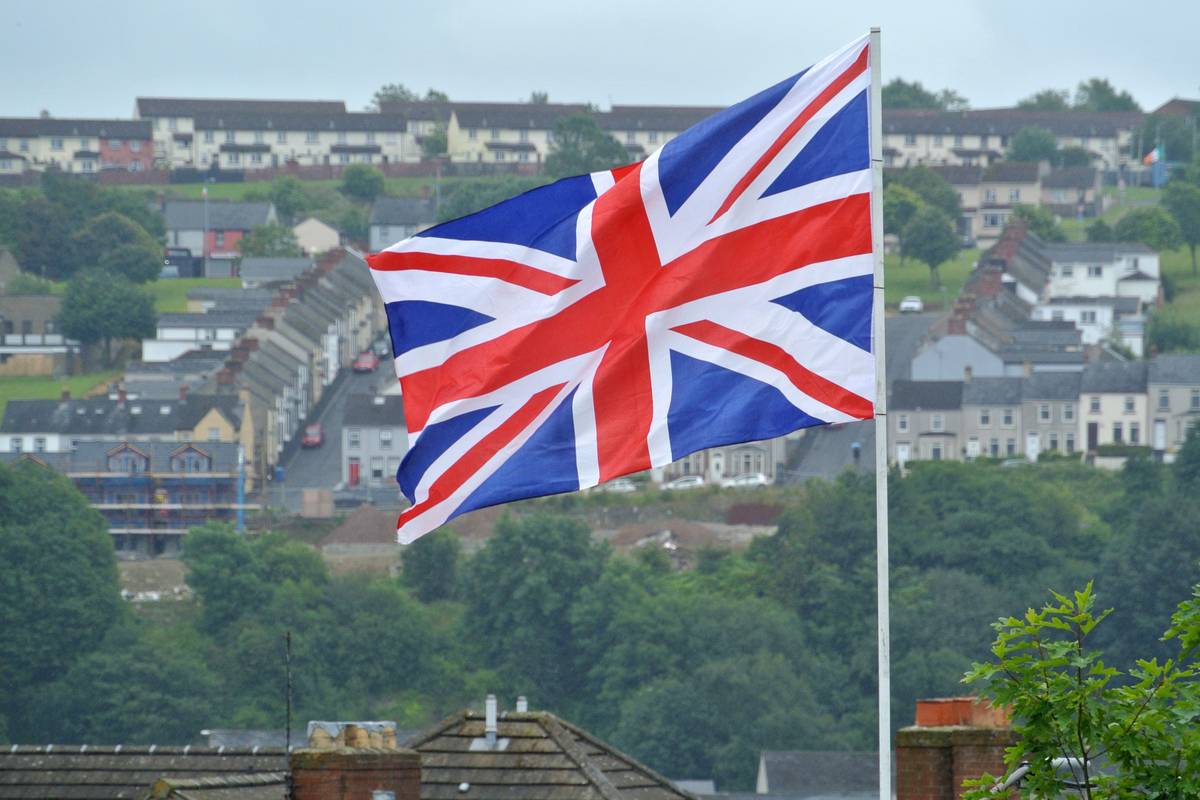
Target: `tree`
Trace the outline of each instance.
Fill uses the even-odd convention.
[[[433,160],[446,154],[448,145],[447,133],[445,126],[438,124],[432,132],[420,138],[420,145],[422,152],[422,157],[426,160]]]
[[[63,677],[71,667],[100,644],[107,630],[121,619],[124,605],[120,599],[116,563],[106,523],[68,479],[41,465],[27,462],[8,466],[0,464],[0,631],[0,717],[8,717],[13,737],[23,730],[26,702],[45,684]]]
[[[1171,162],[1190,162],[1195,155],[1193,134],[1195,121],[1184,116],[1166,115],[1149,115],[1142,122],[1139,129],[1134,135],[1134,140],[1142,143],[1142,153],[1135,154],[1140,157],[1161,143],[1164,159]]]
[[[930,270],[931,285],[937,287],[940,283],[938,269],[941,264],[953,258],[959,249],[959,241],[949,218],[939,209],[928,206],[917,211],[903,232],[904,247],[907,254],[926,264]]]
[[[1091,643],[1093,633],[1112,611],[1097,611],[1091,582],[1070,596],[1058,594],[1039,611],[1029,610],[1021,617],[1003,617],[994,626],[998,634],[992,648],[995,661],[975,664],[963,681],[984,683],[984,694],[997,705],[1010,705],[1021,746],[1007,749],[1004,761],[1011,772],[1024,762],[1029,766],[1020,786],[1022,796],[1063,797],[1074,782],[1084,798],[1187,797],[1200,794],[1200,773],[1193,767],[1200,759],[1200,668],[1200,586],[1194,590],[1194,599],[1180,603],[1163,638],[1174,643],[1177,655],[1161,663],[1157,659],[1141,660],[1126,673],[1106,664]],[[972,800],[991,798],[996,776],[987,775],[966,784],[976,788],[964,795]],[[1053,764],[1056,758],[1075,759],[1064,769]],[[1112,767],[1102,772],[1095,770],[1100,756]]]
[[[574,114],[556,122],[550,153],[545,160],[545,173],[554,178],[580,175],[621,165],[629,161],[628,151],[613,137],[602,130],[590,114]]]
[[[417,540],[403,551],[402,572],[404,582],[415,591],[417,597],[423,602],[451,599],[455,596],[458,577],[458,564],[461,548],[458,538],[449,530],[441,529]]]
[[[73,259],[69,239],[73,220],[67,210],[41,197],[34,196],[28,199],[22,208],[15,238],[15,254],[23,270],[47,278],[57,280],[68,278],[74,272],[76,265]]]
[[[104,342],[105,364],[111,363],[111,340],[115,338],[146,338],[154,335],[156,319],[153,300],[150,294],[124,277],[99,270],[86,270],[76,275],[68,282],[60,314],[61,329],[66,336],[88,344]]]
[[[1054,161],[1057,151],[1057,140],[1053,133],[1046,129],[1034,126],[1020,129],[1011,139],[1008,151],[1008,158],[1013,161],[1031,162]]]
[[[1129,92],[1116,90],[1107,79],[1099,78],[1092,78],[1080,83],[1076,92],[1074,106],[1074,110],[1102,112],[1125,111],[1136,112],[1142,110]]]
[[[161,273],[164,261],[158,249],[151,249],[141,245],[131,244],[123,244],[109,251],[98,258],[95,263],[100,270],[124,277],[134,283],[145,283],[157,279]]]
[[[504,201],[523,193],[537,188],[545,183],[545,178],[531,178],[508,176],[497,180],[476,180],[458,181],[443,187],[438,212],[439,222],[459,218]]]
[[[1065,111],[1070,109],[1069,94],[1068,90],[1044,89],[1018,102],[1016,107],[1026,110],[1049,111]]]
[[[1200,241],[1200,186],[1179,180],[1171,180],[1163,191],[1162,202],[1174,218],[1179,228],[1183,241],[1189,247],[1193,275],[1197,275],[1197,262],[1196,249]]]
[[[951,220],[957,220],[961,213],[961,200],[957,192],[945,178],[926,166],[919,166],[891,172],[887,182],[904,186],[915,192],[927,204],[939,209]]]
[[[1025,204],[1019,204],[1013,207],[1013,218],[1024,222],[1028,230],[1048,242],[1059,242],[1066,241],[1066,234],[1062,230],[1053,214],[1042,207]]]
[[[1139,242],[1157,251],[1174,250],[1184,244],[1178,224],[1169,212],[1158,206],[1132,209],[1118,220],[1113,231],[1114,240],[1124,242]]]
[[[349,165],[344,171],[340,188],[341,193],[352,199],[369,203],[384,192],[385,183],[383,174],[377,169],[368,165],[361,164]]]
[[[918,81],[907,82],[900,78],[896,78],[883,86],[881,94],[883,108],[903,109],[908,108],[953,111],[965,110],[968,104],[965,98],[950,89],[943,89],[940,93],[925,89]]]
[[[429,88],[422,99],[426,102],[446,103],[450,101],[447,93],[431,88]]]
[[[310,201],[306,190],[302,182],[294,176],[286,175],[275,178],[272,182],[268,199],[273,203],[280,218],[284,223],[293,224],[310,209]]]
[[[157,254],[161,252],[161,247],[142,226],[120,213],[109,211],[93,217],[71,235],[72,256],[78,269],[94,264],[119,248],[138,247]]]
[[[1173,474],[1178,485],[1186,494],[1193,495],[1200,490],[1200,425],[1193,422],[1188,429],[1187,435],[1172,467]]]
[[[53,290],[53,284],[49,281],[28,273],[22,272],[9,281],[4,288],[4,293],[10,296],[20,296],[43,295],[51,294]]]
[[[379,111],[383,103],[414,102],[419,99],[415,93],[402,84],[398,83],[392,83],[381,86],[374,94],[370,103],[367,108],[368,111]]]
[[[1059,149],[1054,159],[1055,166],[1066,168],[1069,167],[1083,167],[1091,165],[1094,157],[1089,151],[1084,148],[1077,146],[1070,146]]]
[[[544,105],[549,103],[549,97],[548,92],[535,90],[531,92],[528,102],[531,104]]]
[[[243,257],[251,256],[262,257],[297,257],[303,254],[292,228],[276,223],[269,223],[251,229],[237,244],[239,251]]]
[[[1102,219],[1098,218],[1086,227],[1086,237],[1088,242],[1110,242],[1115,241],[1113,228]]]
[[[924,207],[924,203],[920,196],[904,185],[892,182],[885,188],[883,204],[884,216],[884,232],[896,235],[900,241],[900,252],[902,259],[904,255],[903,242],[903,233],[905,228],[919,210]]]

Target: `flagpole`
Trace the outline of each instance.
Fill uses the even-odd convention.
[[[869,41],[870,87],[870,146],[872,189],[870,204],[874,269],[872,325],[872,341],[876,372],[875,401],[875,438],[877,573],[877,638],[879,792],[880,800],[891,800],[890,638],[888,508],[887,386],[885,366],[885,288],[883,245],[882,184],[883,157],[882,148],[881,75],[880,56],[881,32],[879,27],[871,27]]]

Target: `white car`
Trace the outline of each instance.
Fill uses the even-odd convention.
[[[924,309],[922,299],[918,296],[905,296],[899,304],[899,311],[902,313],[921,313]]]
[[[670,491],[686,490],[703,487],[706,483],[701,475],[687,475],[664,484],[661,488]]]
[[[764,487],[769,485],[770,481],[763,473],[747,473],[738,475],[732,478],[723,481],[722,486],[735,488],[746,487]]]
[[[621,493],[629,493],[636,492],[638,488],[636,484],[633,480],[626,478],[617,478],[602,485],[602,490],[606,492]]]

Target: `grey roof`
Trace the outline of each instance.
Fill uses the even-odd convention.
[[[239,274],[243,280],[253,280],[265,282],[271,282],[292,280],[307,270],[313,267],[315,262],[311,258],[297,257],[245,257],[240,261]]]
[[[612,131],[634,131],[641,130],[667,132],[681,132],[723,109],[719,107],[697,106],[649,106],[613,105],[610,111],[597,114],[596,119],[601,128]]]
[[[400,395],[372,395],[356,394],[348,397],[346,402],[343,420],[345,425],[352,425],[368,427],[405,427],[405,422],[403,402]]]
[[[232,773],[225,775],[191,778],[163,778],[155,782],[147,800],[284,800],[289,796],[288,773],[280,771],[251,774]]]
[[[955,186],[963,186],[978,185],[982,179],[984,168],[978,165],[944,165],[928,167],[933,171]],[[900,170],[888,170],[890,174]]]
[[[1079,398],[1081,381],[1081,373],[1073,371],[1036,372],[1028,377],[1022,379],[1021,394],[1023,399],[1032,400],[1075,400]]]
[[[151,122],[141,120],[71,119],[44,118],[0,118],[0,137],[29,138],[41,136],[87,137],[147,140],[152,138]]]
[[[345,101],[317,100],[271,100],[204,98],[167,98],[139,97],[136,101],[138,114],[142,117],[161,117],[165,116],[188,117],[198,113],[227,111],[234,112],[303,113],[345,113]]]
[[[381,113],[400,114],[408,120],[419,121],[433,121],[440,124],[448,123],[453,105],[452,103],[436,101],[406,101],[390,102],[386,101],[379,104]]]
[[[764,771],[770,798],[778,795],[804,797],[827,795],[833,796],[878,790],[878,755],[873,751],[764,751],[760,757],[760,770]],[[893,757],[893,773],[896,767]]]
[[[68,463],[68,473],[85,472],[108,472],[107,459],[115,451],[125,447],[133,449],[149,457],[148,471],[168,472],[171,457],[185,449],[191,448],[211,457],[213,472],[232,472],[237,470],[238,458],[238,445],[230,442],[198,442],[156,441],[142,442],[99,441],[95,442],[81,442],[70,455]]]
[[[1082,334],[1076,325],[1071,321],[1039,320],[1030,320],[1011,331],[1010,344],[1025,348],[1035,348],[1039,347],[1049,349],[1072,348],[1081,348]]]
[[[1052,170],[1042,178],[1042,184],[1044,188],[1070,188],[1083,189],[1096,187],[1098,172],[1095,168],[1088,166],[1080,166],[1078,167],[1069,167]]]
[[[70,399],[10,400],[6,406],[0,426],[0,433],[13,434],[54,433],[71,436],[128,436],[168,434],[181,430],[192,430],[211,409],[216,408],[236,426],[241,424],[241,407],[236,396],[189,394],[185,401],[177,397],[149,402],[134,400],[120,401],[106,398]]]
[[[1001,161],[990,165],[985,171],[981,179],[985,182],[1021,183],[1029,183],[1038,182],[1038,163]]]
[[[1046,243],[1043,248],[1047,255],[1055,262],[1112,262],[1122,255],[1130,254],[1137,255],[1143,254],[1154,255],[1156,251],[1141,243],[1131,242],[1063,242],[1059,243]]]
[[[360,113],[337,111],[323,111],[292,113],[263,110],[226,109],[198,112],[194,115],[195,130],[322,131],[402,132],[408,129],[405,118],[399,114]]]
[[[581,104],[571,104],[549,103],[542,104],[520,103],[460,103],[456,102],[451,104],[460,128],[495,128],[536,130],[554,128],[559,120],[576,114],[589,113],[588,106]]]
[[[962,389],[962,405],[997,404],[1016,404],[1020,402],[1021,398],[1022,379],[1018,377],[977,377],[964,382]]]
[[[1110,361],[1090,364],[1083,371],[1081,386],[1081,393],[1139,393],[1147,391],[1147,363],[1143,361],[1130,361],[1126,362]]]
[[[963,381],[925,381],[897,380],[892,383],[889,407],[908,410],[956,410],[962,406]]]
[[[1000,348],[998,355],[1005,364],[1023,364],[1027,362],[1031,364],[1082,364],[1085,360],[1085,353],[1081,350],[1064,350],[1014,344]]]
[[[1048,301],[1049,305],[1109,306],[1121,313],[1135,313],[1140,309],[1141,299],[1134,297],[1100,297],[1078,296],[1061,296],[1052,298]]]
[[[372,206],[369,221],[369,225],[429,225],[435,223],[437,218],[435,201],[431,198],[397,197],[379,197]]]
[[[258,315],[258,311],[253,309],[235,310],[218,310],[214,309],[207,312],[193,312],[165,313],[158,316],[156,327],[161,328],[230,328],[243,329],[253,323]]]
[[[421,754],[421,800],[455,800],[461,797],[460,783],[469,782],[472,800],[518,800],[523,797],[544,800],[692,800],[694,796],[675,787],[670,781],[568,722],[546,712],[504,712],[498,717],[498,740],[505,743],[504,747],[488,748],[485,743],[483,714],[466,710],[452,716],[420,736],[404,744]]]
[[[271,206],[270,202],[243,202],[210,200],[206,203],[202,200],[182,200],[172,199],[165,202],[163,212],[166,228],[184,230],[202,230],[206,227],[205,220],[205,206],[207,206],[207,229],[212,230],[247,230],[266,224],[270,218]]]
[[[1076,111],[1050,112],[1003,108],[952,112],[918,109],[888,109],[884,111],[882,122],[885,133],[896,134],[1001,135],[1013,135],[1027,127],[1042,127],[1059,136],[1115,136],[1118,132],[1131,130],[1139,125],[1144,115],[1139,112],[1080,112]]]
[[[1200,354],[1159,354],[1149,362],[1148,379],[1150,383],[1200,385]]]
[[[253,298],[261,299],[265,305],[269,304],[274,294],[273,290],[263,289],[247,289],[236,287],[197,287],[188,290],[186,294],[188,300],[205,301],[222,300],[230,298],[238,299]]]
[[[161,778],[194,780],[201,777],[227,774],[254,775],[279,772],[287,769],[287,758],[283,750],[216,750],[208,748],[53,745],[49,746],[6,746],[0,750],[0,798],[71,798],[92,799],[125,798],[141,800],[155,781]]]

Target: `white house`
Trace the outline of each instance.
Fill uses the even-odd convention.
[[[310,257],[327,252],[336,248],[341,244],[340,233],[336,228],[316,218],[310,216],[294,226],[292,230],[297,241],[303,252]]]
[[[204,350],[227,351],[231,349],[239,336],[258,316],[257,311],[241,312],[181,313],[160,315],[157,322],[155,338],[142,340],[142,360],[148,362],[170,361],[191,350]]]

